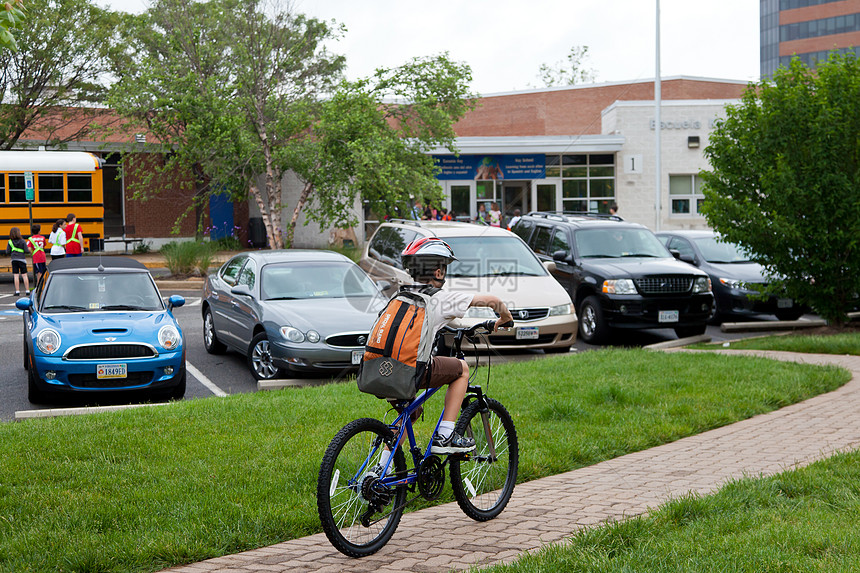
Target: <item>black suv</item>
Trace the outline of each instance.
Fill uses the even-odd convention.
[[[581,338],[592,345],[607,342],[613,328],[638,329],[673,328],[679,338],[703,334],[712,309],[713,297],[708,274],[675,259],[651,231],[642,225],[623,221],[620,217],[595,214],[532,212],[520,219],[512,230],[522,238],[542,260],[556,262],[554,276],[568,291],[579,314],[579,326]]]

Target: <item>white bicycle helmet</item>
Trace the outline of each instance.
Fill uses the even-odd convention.
[[[445,264],[457,260],[451,247],[441,239],[434,237],[423,237],[413,241],[402,251],[401,257],[405,265],[410,261],[421,260],[418,258],[439,259],[444,259]]]

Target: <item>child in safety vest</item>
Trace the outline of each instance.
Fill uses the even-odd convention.
[[[32,258],[34,277],[34,285],[37,285],[42,276],[46,271],[46,260],[45,247],[46,241],[45,237],[40,234],[41,225],[35,222],[31,227],[31,235],[27,241],[32,253]]]
[[[73,257],[82,256],[83,248],[83,238],[80,226],[76,221],[76,217],[74,213],[69,213],[66,218],[68,231],[65,233],[67,238],[65,249],[66,255],[68,257]]]
[[[6,255],[11,256],[12,270],[16,296],[20,296],[20,289],[19,279],[22,274],[26,290],[26,294],[30,294],[28,273],[26,260],[26,256],[29,251],[27,243],[23,238],[18,227],[12,227],[10,230],[10,238],[7,244],[6,251]]]

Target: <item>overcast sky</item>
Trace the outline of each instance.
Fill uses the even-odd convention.
[[[405,0],[292,0],[296,10],[323,20],[334,20],[346,26],[346,34],[329,48],[347,57],[349,79],[367,76],[376,68],[398,66],[413,57],[434,55],[447,51],[453,59],[470,64],[473,75],[472,91],[487,94],[541,87],[537,76],[540,65],[562,62],[572,46],[587,46],[590,52],[584,66],[595,70],[597,83],[655,78],[656,63],[655,42],[656,0],[438,0],[434,3]],[[679,75],[755,81],[759,76],[759,0],[661,0],[661,77],[671,77]],[[141,12],[149,3],[145,0],[96,0],[100,4],[118,10]]]

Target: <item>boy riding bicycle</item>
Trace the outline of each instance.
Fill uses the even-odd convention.
[[[431,323],[431,331],[435,333],[452,320],[463,317],[471,306],[489,307],[500,316],[495,325],[495,331],[501,325],[513,321],[511,313],[499,298],[490,294],[477,294],[440,290],[445,283],[448,264],[456,259],[450,246],[441,239],[434,237],[424,237],[411,242],[401,254],[404,266],[417,284],[403,288],[420,289],[435,287],[428,306]],[[465,360],[446,356],[434,356],[421,383],[418,388],[433,388],[449,385],[446,392],[443,418],[432,440],[431,454],[448,454],[469,452],[475,447],[474,439],[461,436],[454,431],[455,423],[462,403],[468,388],[469,368]]]

